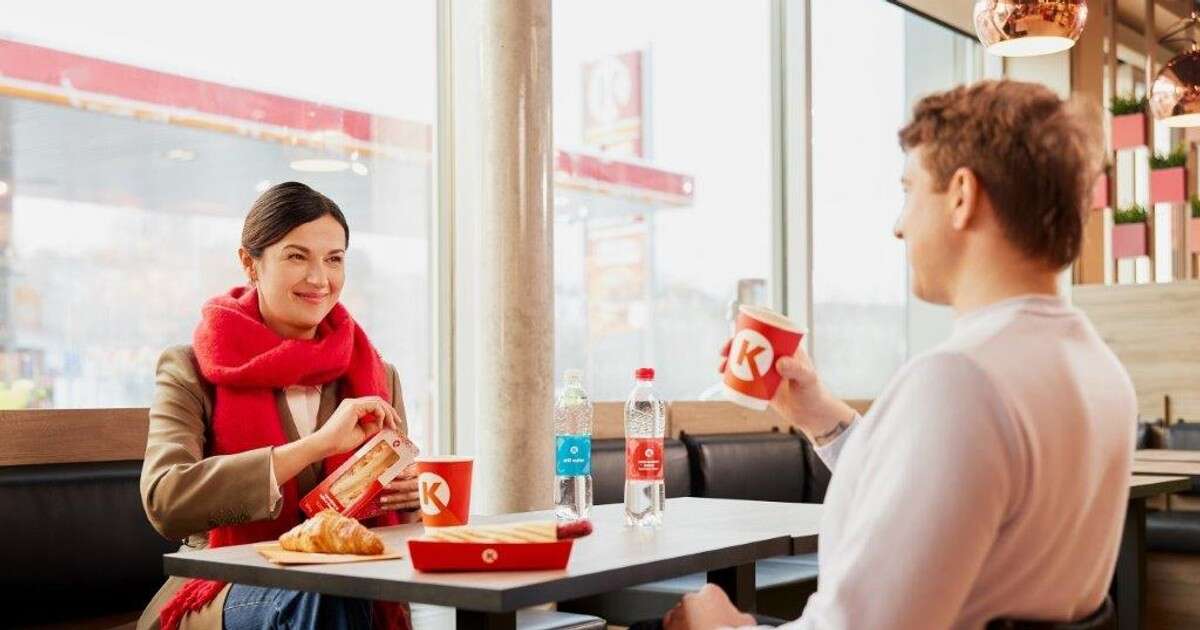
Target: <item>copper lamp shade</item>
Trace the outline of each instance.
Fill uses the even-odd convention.
[[[988,52],[998,56],[1021,57],[1056,53],[1071,48],[1079,37],[1085,25],[1088,12],[1086,0],[977,0],[974,7],[974,20],[977,36]]]
[[[1200,50],[1190,50],[1171,59],[1158,74],[1151,88],[1150,108],[1154,117],[1170,127],[1183,127],[1200,126]]]

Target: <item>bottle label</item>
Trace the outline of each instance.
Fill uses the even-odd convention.
[[[644,481],[657,481],[663,479],[663,438],[626,438],[626,476],[627,480]]]
[[[586,435],[556,435],[556,476],[582,476],[591,474],[591,437]]]

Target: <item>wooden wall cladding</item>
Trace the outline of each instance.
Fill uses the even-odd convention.
[[[0,466],[138,460],[144,458],[149,422],[147,408],[114,408],[89,410],[25,410],[0,412]]]
[[[1140,413],[1148,420],[1165,417],[1164,401],[1170,397],[1172,418],[1200,419],[1200,282],[1185,281],[1160,284],[1114,286],[1075,286],[1072,291],[1072,302],[1087,314],[1100,334],[1117,355],[1128,371],[1137,391]]]

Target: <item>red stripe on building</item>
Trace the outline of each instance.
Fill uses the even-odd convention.
[[[160,72],[125,64],[107,61],[22,43],[0,40],[0,76],[56,87],[111,96],[173,108],[188,110],[310,132],[334,131],[362,141],[373,141],[372,114],[315,103],[298,99]]]
[[[693,196],[694,183],[692,176],[668,171],[637,163],[619,159],[582,153],[572,153],[556,149],[555,162],[555,171],[570,177],[601,182],[682,197],[690,200]]]

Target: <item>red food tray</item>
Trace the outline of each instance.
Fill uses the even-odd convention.
[[[428,572],[544,570],[559,570],[566,568],[574,541],[570,539],[543,543],[466,543],[409,539],[408,544],[413,566],[416,570]]]

